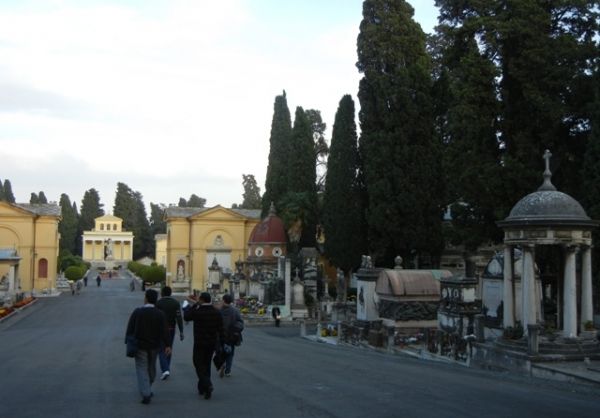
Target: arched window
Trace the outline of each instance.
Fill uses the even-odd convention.
[[[41,258],[38,263],[38,272],[39,278],[47,278],[48,276],[48,263],[47,259],[43,258]]]

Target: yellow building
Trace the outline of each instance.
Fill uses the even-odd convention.
[[[11,293],[49,290],[56,287],[57,267],[59,248],[59,241],[58,224],[61,218],[61,211],[59,206],[55,204],[16,204],[0,201],[0,285],[4,291]]]
[[[166,251],[167,284],[171,285],[176,282],[190,282],[191,289],[206,290],[208,281],[209,268],[215,258],[224,272],[233,270],[235,263],[238,259],[244,260],[248,250],[248,240],[253,229],[260,221],[260,210],[230,209],[218,205],[211,208],[185,208],[172,206],[165,210],[165,220],[167,224]]]
[[[133,233],[122,229],[122,219],[112,215],[105,215],[95,219],[95,228],[90,231],[84,231],[82,237],[83,245],[82,256],[83,260],[91,263],[97,266],[103,266],[109,268],[113,265],[118,264],[125,264],[133,259]]]
[[[167,234],[155,234],[155,260],[158,265],[166,266],[167,262]]]

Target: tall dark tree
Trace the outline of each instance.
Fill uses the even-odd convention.
[[[186,207],[188,206],[187,201],[185,198],[181,197],[180,196],[177,207]]]
[[[325,137],[326,125],[323,121],[319,110],[311,109],[307,109],[305,112],[312,130],[313,135],[315,159],[316,160],[317,190],[321,193],[324,189],[325,177],[327,166],[327,157],[329,152],[329,148]]]
[[[13,193],[12,188],[11,182],[7,179],[5,179],[3,184],[4,196],[4,200],[10,203],[15,203],[15,197]]]
[[[289,160],[286,192],[280,202],[280,207],[279,211],[288,229],[288,234],[292,242],[298,244],[299,248],[306,247],[314,247],[316,243],[317,204],[316,181],[316,174],[313,133],[312,127],[306,114],[301,107],[297,107],[289,150],[294,157]]]
[[[443,248],[442,229],[442,216],[445,192],[441,172],[441,154],[439,144],[435,141],[432,99],[431,60],[426,51],[425,34],[413,19],[414,9],[405,0],[366,0],[363,4],[363,18],[358,39],[358,69],[363,75],[359,87],[361,136],[360,146],[363,162],[364,178],[368,200],[367,211],[370,249],[379,265],[392,265],[395,255],[401,255],[407,262],[425,260],[427,256],[433,256],[433,265]]]
[[[2,182],[0,179],[0,201],[1,201],[5,200],[4,187]]]
[[[151,235],[149,222],[146,213],[145,207],[141,193],[133,191],[130,187],[123,183],[119,182],[117,188],[113,210],[114,215],[123,219],[123,228],[132,232],[134,236],[133,251],[133,255],[134,259],[153,255],[153,240]]]
[[[261,209],[261,198],[260,189],[253,174],[242,174],[243,181],[242,183],[244,191],[243,196],[243,202],[239,207],[243,209]]]
[[[152,236],[155,236],[157,234],[162,234],[166,233],[166,223],[164,220],[164,212],[167,207],[163,204],[158,204],[150,203],[151,212],[150,217],[150,227]]]
[[[335,117],[332,133],[331,143],[323,202],[322,224],[325,235],[325,255],[333,265],[343,270],[348,285],[351,271],[359,265],[361,257],[365,250],[366,245],[365,229],[362,205],[362,195],[358,175],[360,166],[359,161],[354,101],[350,95],[345,95],[340,102]]]
[[[43,204],[47,204],[48,202],[48,201],[43,191],[40,191],[38,194],[38,203]]]
[[[188,200],[182,197],[179,199],[178,206],[181,207],[188,207],[201,208],[205,207],[206,201],[207,200],[203,198],[196,195],[197,194],[192,194]]]
[[[100,197],[98,191],[93,188],[85,191],[82,201],[79,222],[79,231],[91,231],[95,226],[95,220],[96,218],[104,215],[103,204],[100,203]]]
[[[58,226],[58,230],[60,234],[60,245],[59,247],[61,252],[67,251],[71,254],[75,255],[77,252],[77,241],[81,238],[78,235],[78,227],[79,221],[76,209],[71,203],[69,196],[63,193],[60,198],[59,203],[61,210],[61,219]]]
[[[437,78],[434,88],[436,107],[436,129],[444,148],[444,173],[448,191],[448,203],[451,207],[452,225],[449,238],[453,245],[463,245],[467,251],[474,251],[480,244],[501,239],[501,232],[495,225],[496,220],[501,219],[505,196],[501,181],[500,147],[497,140],[499,112],[500,108],[496,92],[496,80],[499,70],[477,45],[477,29],[469,25],[453,26],[455,19],[447,15],[437,28],[438,36],[434,39],[438,50],[433,53],[436,63],[435,73]]]
[[[292,132],[291,115],[287,103],[285,90],[282,95],[276,96],[274,106],[274,111],[271,128],[270,139],[270,147],[267,172],[265,183],[265,192],[262,198],[262,216],[265,217],[268,213],[272,201],[277,207],[287,190],[288,184],[288,164],[290,153],[290,144]]]
[[[39,198],[39,197],[36,192],[32,192],[30,196],[29,204],[36,204],[40,203]]]

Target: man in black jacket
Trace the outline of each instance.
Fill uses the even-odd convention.
[[[200,395],[204,395],[204,399],[210,399],[213,391],[213,386],[211,380],[211,361],[217,344],[222,344],[223,338],[223,322],[221,314],[211,303],[211,295],[205,292],[200,294],[198,302],[184,309],[184,317],[185,321],[194,321],[194,334],[193,361],[196,371],[198,379],[197,388]]]
[[[170,355],[171,350],[168,333],[166,319],[164,313],[155,307],[158,297],[158,293],[152,289],[148,289],[145,293],[144,306],[135,309],[129,318],[126,335],[134,335],[137,340],[138,349],[135,358],[136,371],[138,386],[142,399],[142,404],[149,404],[153,395],[152,390],[152,384],[156,375],[156,362],[157,356],[161,343],[165,345],[165,354]]]
[[[176,324],[179,329],[180,340],[183,341],[184,337],[183,330],[183,323],[181,310],[179,302],[175,298],[171,297],[172,289],[168,286],[164,286],[161,290],[161,298],[157,301],[156,306],[159,309],[165,314],[167,322],[170,343],[169,344],[172,349],[175,333]],[[164,349],[162,345],[159,354],[159,361],[162,373],[161,380],[166,380],[170,375],[170,367],[172,356],[172,351],[170,356],[167,356]]]

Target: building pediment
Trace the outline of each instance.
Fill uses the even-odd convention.
[[[217,205],[217,206],[207,209],[201,212],[197,213],[189,218],[191,220],[243,220],[247,218],[238,213],[230,209]]]

